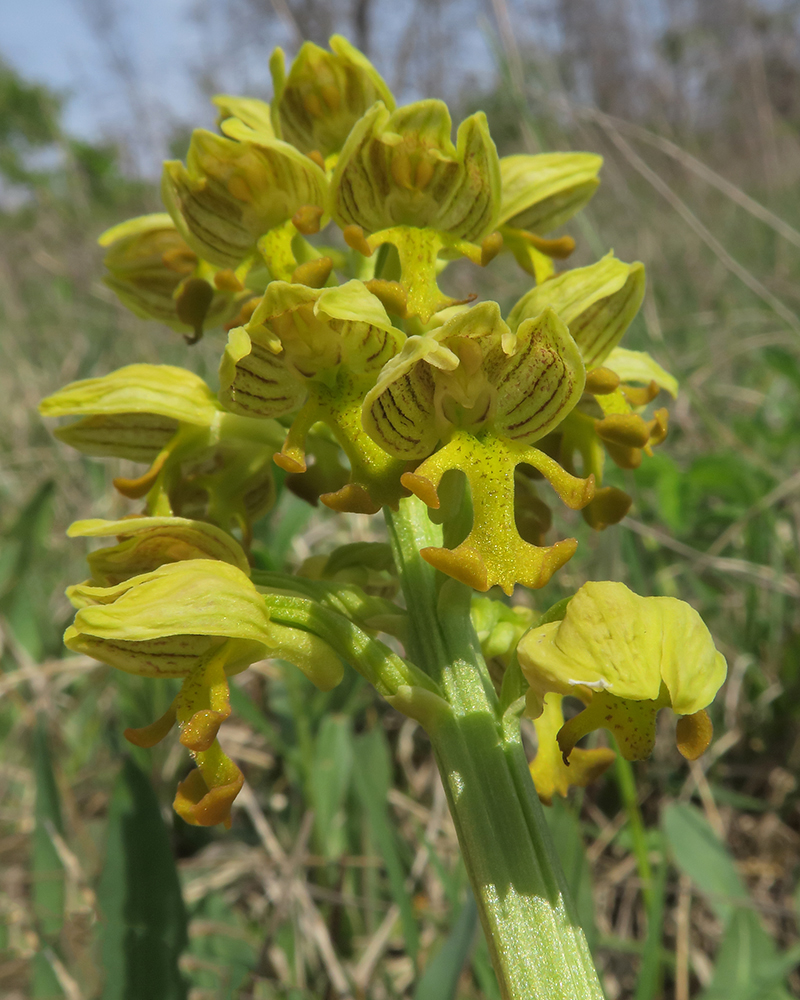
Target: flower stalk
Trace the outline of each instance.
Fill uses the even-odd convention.
[[[443,691],[449,708],[436,716],[428,731],[504,1000],[600,1000],[603,995],[584,934],[577,921],[523,750],[517,717],[510,726],[503,716],[470,620],[470,591],[466,586],[442,577],[420,557],[420,549],[441,540],[441,529],[430,523],[419,500],[402,500],[399,511],[386,514],[400,579],[408,606],[412,648]]]

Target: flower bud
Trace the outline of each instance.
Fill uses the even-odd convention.
[[[394,100],[387,85],[366,57],[341,36],[335,34],[330,40],[331,53],[308,41],[302,45],[286,77],[283,50],[276,49],[270,61],[275,95],[272,104],[272,117],[278,136],[306,154],[317,152],[325,159],[341,150],[353,126],[377,101],[382,101],[390,110],[394,110]]]

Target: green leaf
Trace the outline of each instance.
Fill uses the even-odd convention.
[[[260,938],[254,934],[243,917],[228,905],[222,893],[211,893],[192,909],[192,921],[196,921],[188,952],[200,961],[190,974],[192,991],[219,1000],[239,1000],[258,961]]]
[[[395,831],[390,819],[386,804],[388,793],[392,784],[391,761],[385,737],[381,729],[375,728],[355,740],[355,765],[353,773],[356,792],[367,815],[376,846],[385,864],[392,898],[400,910],[403,933],[407,952],[415,959],[419,948],[419,937],[410,896],[405,887],[406,874],[400,857]]]
[[[723,922],[727,922],[731,917],[736,903],[749,902],[748,893],[725,846],[719,839],[701,812],[690,804],[673,803],[665,807],[662,818],[662,827],[672,852],[677,867],[692,879],[700,891],[707,895],[712,907]]]
[[[338,859],[346,848],[344,835],[345,819],[343,808],[349,786],[353,759],[351,733],[351,721],[347,716],[325,715],[315,742],[314,764],[310,781],[315,813],[315,830],[317,841],[324,855],[331,860]]]
[[[714,977],[709,987],[702,995],[703,1000],[776,1000],[781,986],[787,975],[796,968],[800,955],[797,947],[778,955],[775,943],[763,926],[755,910],[742,908],[735,911],[732,916],[716,958]]]
[[[477,909],[473,895],[470,891],[443,946],[434,959],[430,962],[418,984],[414,994],[414,1000],[454,1000],[461,974],[472,947],[477,926]]]
[[[98,902],[103,915],[100,937],[105,984],[101,1000],[185,1000],[188,988],[178,968],[178,961],[187,944],[187,919],[168,835],[161,816],[159,804],[148,779],[130,759],[126,759],[113,791],[110,807],[106,858],[98,889]]]
[[[38,933],[45,942],[52,943],[57,939],[63,923],[65,897],[64,870],[50,833],[63,834],[63,828],[58,790],[52,766],[45,721],[40,716],[34,736],[34,770],[36,782],[35,825],[32,852],[32,904]]]

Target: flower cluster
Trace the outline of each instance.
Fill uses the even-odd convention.
[[[597,187],[601,158],[584,153],[499,156],[481,111],[460,122],[455,137],[447,105],[428,99],[398,107],[386,83],[361,53],[335,35],[329,51],[306,42],[287,72],[282,51],[272,56],[273,102],[218,96],[219,132],[195,130],[185,162],[166,162],[161,189],[167,212],[128,221],[102,235],[109,288],[137,315],[164,323],[193,343],[210,327],[226,327],[217,392],[184,368],[140,364],[69,385],[41,403],[43,416],[78,418],[55,430],[60,439],[87,455],[123,458],[148,467],[139,477],[115,479],[118,491],[145,506],[134,520],[78,523],[74,535],[118,537],[117,544],[90,556],[91,580],[69,590],[78,612],[65,642],[126,671],[183,678],[182,691],[165,717],[128,738],[150,746],[176,722],[199,767],[180,787],[175,808],[191,822],[212,823],[226,818],[242,777],[215,739],[229,708],[227,678],[262,656],[282,656],[324,688],[337,682],[346,658],[403,710],[427,720],[444,697],[432,680],[376,641],[376,632],[404,635],[405,610],[391,602],[393,570],[384,552],[319,562],[294,581],[252,578],[248,558],[253,523],[275,502],[274,462],[298,495],[336,510],[373,514],[415,495],[443,527],[443,542],[420,553],[438,571],[479,591],[543,586],[577,549],[572,537],[546,543],[551,513],[536,489],[543,480],[597,530],[621,520],[631,499],[602,480],[605,454],[622,468],[635,468],[667,433],[667,411],[644,412],[662,389],[675,396],[676,381],[649,356],[617,346],[644,299],[644,268],[608,256],[591,266],[554,273],[576,246],[570,237],[551,235],[587,203]],[[571,749],[599,712],[651,712],[667,703],[694,719],[721,669],[715,659],[699,696],[686,697],[687,679],[664,665],[637,688],[566,667],[580,652],[569,629],[576,614],[596,615],[580,592],[561,625],[527,633],[518,654],[530,686],[532,714],[548,717],[549,747],[582,760],[585,780],[608,764],[607,755]],[[440,274],[458,256],[484,268],[505,251],[516,260],[533,286],[505,315],[496,301],[456,300],[439,287]],[[588,703],[580,721],[561,726],[560,698],[569,692]],[[622,752],[646,750],[652,726]],[[551,792],[566,786],[549,768]],[[384,593],[369,591],[378,576]]]

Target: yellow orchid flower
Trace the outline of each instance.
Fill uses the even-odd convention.
[[[327,424],[347,454],[351,464],[350,482],[335,492],[321,495],[322,502],[336,509],[374,514],[385,503],[395,505],[403,492],[398,479],[406,467],[371,441],[361,428],[361,407],[365,392],[373,385],[382,367],[396,354],[405,336],[393,326],[380,301],[356,280],[334,288],[318,289],[276,281],[271,283],[247,326],[231,331],[220,369],[220,400],[232,412],[253,417],[279,417],[298,411],[275,461],[289,473],[298,474],[306,472],[305,443],[310,428],[319,420]]]
[[[426,100],[391,111],[379,101],[354,126],[340,156],[331,181],[331,213],[349,245],[368,257],[385,242],[396,246],[400,263],[399,292],[395,293],[401,315],[418,316],[423,322],[454,301],[439,290],[436,281],[438,254],[465,255],[478,264],[487,264],[503,244],[499,236],[491,237],[500,207],[500,177],[498,156],[482,111],[461,122],[455,146],[451,139],[452,122],[446,104],[437,100]]]
[[[283,50],[275,48],[270,61],[274,89],[272,120],[277,135],[307,155],[316,155],[327,161],[340,152],[352,128],[376,101],[381,101],[392,112],[395,104],[389,88],[367,58],[340,35],[330,37],[330,53],[311,42],[303,43],[286,76]]]
[[[283,230],[294,218],[298,223],[280,239],[280,247],[298,231],[314,231],[313,221],[318,225],[327,202],[327,183],[323,169],[286,142],[254,134],[252,141],[238,141],[203,130],[194,130],[185,166],[178,161],[165,161],[162,179],[162,198],[175,224],[187,244],[202,258],[223,268],[246,267],[255,257],[260,241],[274,231]]]
[[[191,559],[172,563],[105,588],[86,583],[69,588],[67,594],[79,611],[63,639],[68,648],[102,660],[115,668],[146,677],[183,677],[182,690],[163,717],[144,729],[125,731],[126,738],[140,746],[151,747],[164,738],[176,722],[181,730],[180,740],[192,753],[198,768],[179,786],[173,807],[187,822],[198,825],[230,824],[230,806],[241,788],[244,776],[218,745],[217,732],[231,712],[228,677],[267,655],[284,658],[301,668],[318,687],[328,690],[340,682],[343,672],[342,662],[324,641],[306,631],[271,622],[263,598],[240,567],[212,559]]]
[[[552,310],[521,324],[514,334],[502,320],[497,303],[487,302],[460,312],[425,336],[409,338],[400,353],[385,366],[378,381],[364,399],[362,426],[386,452],[404,460],[424,460],[414,472],[403,475],[402,483],[434,510],[441,506],[439,487],[448,470],[462,469],[470,485],[473,515],[470,534],[455,548],[426,548],[420,554],[435,567],[481,591],[499,583],[510,595],[516,582],[539,588],[572,556],[578,543],[571,538],[544,549],[521,539],[514,517],[514,469],[523,462],[541,471],[567,505],[578,510],[592,499],[594,481],[574,478],[532,444],[550,432],[579,401],[586,380],[580,354],[568,331]],[[431,454],[438,441],[444,446]]]
[[[684,602],[668,597],[639,597],[620,582],[585,583],[568,604],[564,618],[532,629],[520,640],[517,650],[520,666],[530,686],[527,698],[528,712],[535,719],[541,716],[548,694],[577,696],[588,706],[559,729],[556,740],[566,762],[579,739],[596,728],[612,730],[623,755],[627,760],[644,759],[653,751],[656,716],[662,708],[671,707],[678,716],[677,747],[686,758],[695,759],[707,748],[713,731],[706,710],[726,676],[726,659],[717,651],[709,631],[696,611]]]
[[[104,260],[108,273],[103,281],[129,309],[142,318],[159,320],[180,333],[191,343],[200,340],[205,325],[221,325],[235,313],[245,299],[252,297],[232,271],[216,269],[200,259],[181,236],[168,213],[157,213],[129,220],[106,231],[98,239],[99,244],[107,249]]]
[[[271,451],[283,438],[281,427],[272,421],[252,420],[225,412],[208,386],[200,378],[187,370],[170,365],[130,365],[104,376],[74,382],[42,401],[39,408],[44,417],[77,416],[78,420],[54,430],[55,437],[91,456],[114,456],[148,464],[150,470],[136,479],[118,478],[113,481],[118,490],[131,499],[147,498],[148,514],[171,514],[208,518],[226,529],[234,523],[248,536],[252,523],[273,505],[275,492],[270,459]]]

